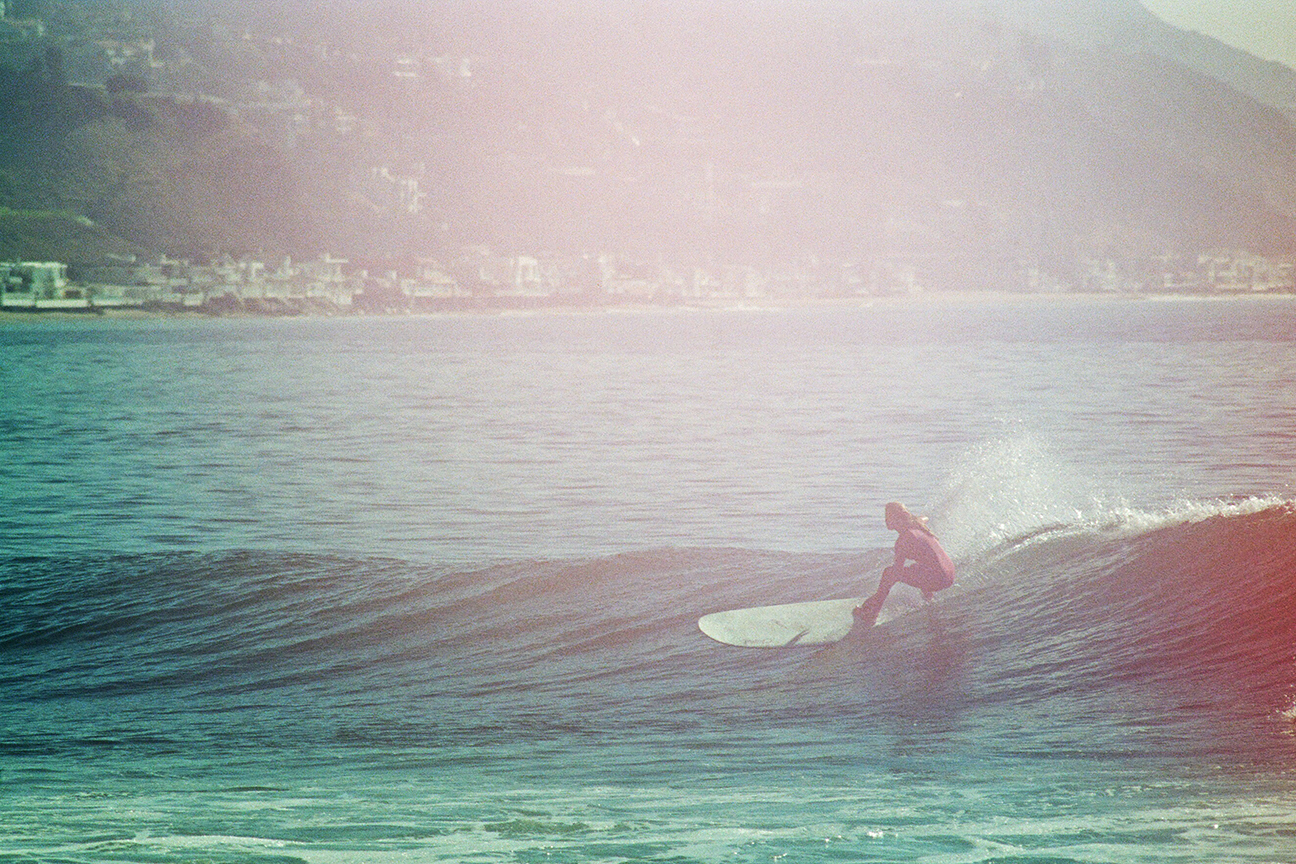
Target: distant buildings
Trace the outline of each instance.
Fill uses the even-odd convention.
[[[84,306],[84,297],[80,288],[71,286],[67,277],[67,265],[59,262],[32,262],[10,263],[0,262],[0,306],[6,309],[17,308],[76,308]]]
[[[377,314],[484,309],[634,305],[708,305],[915,294],[933,290],[958,290],[967,286],[925,284],[921,264],[894,259],[837,261],[806,260],[769,270],[743,265],[679,268],[600,255],[506,255],[475,245],[448,262],[427,258],[379,270],[329,254],[298,262],[288,257],[267,261],[227,256],[201,263],[166,258],[71,265],[60,262],[0,262],[0,311],[99,311],[119,309],[267,315],[332,314]],[[1291,257],[1269,258],[1242,251],[1215,251],[1187,259],[1168,256],[1137,262],[1085,259],[1065,273],[1053,273],[1033,262],[1017,261],[1000,273],[995,288],[1022,293],[1110,293],[1191,294],[1296,293],[1296,263]]]

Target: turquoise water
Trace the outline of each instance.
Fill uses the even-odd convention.
[[[1296,515],[1292,512],[1296,419],[1296,298],[1218,300],[907,301],[855,308],[280,320],[0,320],[6,460],[0,482],[0,861],[1283,861],[1295,856]],[[894,497],[927,514],[961,569],[959,584],[925,611],[900,587],[873,633],[824,650],[746,651],[709,643],[694,621],[713,610],[864,593],[889,557],[880,508]]]

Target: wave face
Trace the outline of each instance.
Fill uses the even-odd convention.
[[[887,555],[763,553],[728,549],[668,549],[578,560],[512,562],[475,569],[432,567],[394,560],[254,552],[83,557],[13,557],[3,562],[0,685],[6,711],[29,720],[4,746],[53,751],[140,739],[153,747],[202,741],[211,746],[306,740],[391,745],[577,735],[705,733],[756,723],[847,732],[920,723],[926,735],[975,740],[991,752],[1091,752],[1132,747],[1227,754],[1245,761],[1291,747],[1289,713],[1296,688],[1296,508],[1284,502],[1252,501],[1081,525],[1057,525],[1007,540],[960,563],[960,584],[929,609],[914,610],[906,588],[898,588],[874,632],[825,649],[749,650],[716,646],[695,629],[697,616],[720,609],[859,594],[870,589]]]

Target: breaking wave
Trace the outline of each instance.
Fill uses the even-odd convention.
[[[960,719],[982,712],[1018,713],[1023,725],[1066,714],[1055,728],[1109,730],[1130,724],[1173,730],[1177,747],[1269,746],[1289,728],[1296,682],[1296,507],[1280,500],[1185,505],[1159,513],[1123,512],[1036,527],[959,559],[960,583],[929,609],[910,611],[914,601],[898,588],[879,628],[829,648],[755,652],[715,645],[695,629],[698,616],[719,609],[863,594],[870,590],[889,550],[852,554],[797,554],[728,549],[665,549],[580,560],[517,561],[474,568],[436,568],[397,560],[248,552],[55,558],[12,557],[0,563],[0,686],[6,705],[111,705],[124,716],[197,715],[189,734],[221,735],[231,714],[258,709],[237,734],[251,739],[276,724],[345,741],[458,740],[465,736],[592,734],[609,728],[702,729],[749,722],[789,724],[899,722],[918,716],[930,727],[957,734]],[[341,708],[347,723],[324,720]]]

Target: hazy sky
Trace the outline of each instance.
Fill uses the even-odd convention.
[[[1182,28],[1197,31],[1266,59],[1276,60],[1296,69],[1296,0],[1140,0],[1145,7],[1162,19]]]

